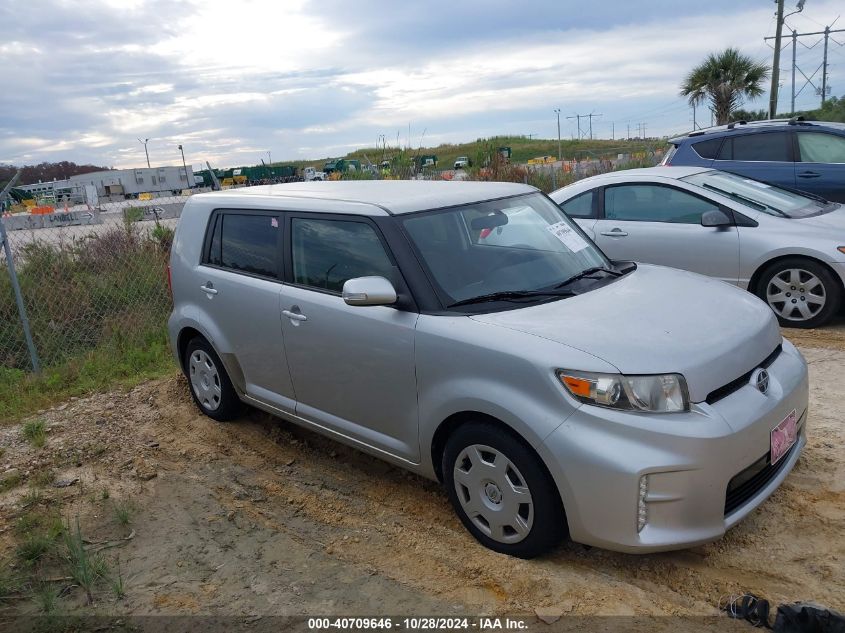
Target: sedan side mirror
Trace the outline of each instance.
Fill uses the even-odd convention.
[[[366,306],[393,305],[397,300],[397,293],[390,281],[380,276],[369,276],[350,279],[343,284],[342,297],[346,304],[352,306]]]
[[[706,227],[720,227],[733,225],[733,222],[727,214],[720,210],[711,210],[703,213],[701,217],[701,226]]]

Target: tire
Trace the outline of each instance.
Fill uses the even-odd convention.
[[[521,438],[497,425],[484,421],[472,421],[458,427],[447,440],[442,459],[442,470],[447,493],[455,511],[467,530],[485,547],[501,553],[527,559],[540,555],[558,544],[567,532],[564,510],[557,489],[538,456]]]
[[[796,328],[816,328],[826,323],[838,312],[842,299],[842,284],[826,267],[810,259],[799,257],[782,259],[770,265],[761,274],[755,293],[767,303],[775,313],[781,326]]]
[[[218,421],[228,421],[238,417],[242,409],[242,404],[220,359],[212,347],[204,338],[195,337],[188,343],[185,353],[183,366],[191,394],[199,409],[207,416]]]

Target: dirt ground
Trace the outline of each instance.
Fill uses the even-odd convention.
[[[18,471],[21,483],[0,495],[0,560],[12,570],[25,571],[15,556],[21,537],[18,528],[27,511],[58,509],[64,517],[77,517],[88,542],[105,544],[109,562],[120,567],[126,595],[118,600],[104,585],[96,589],[93,607],[66,577],[61,594],[66,609],[125,615],[158,614],[254,615],[327,614],[532,614],[545,608],[562,615],[716,615],[718,602],[731,594],[752,592],[779,603],[806,599],[845,611],[845,427],[842,414],[845,395],[845,321],[818,331],[785,331],[807,357],[811,374],[809,442],[795,470],[772,498],[718,542],[680,552],[633,557],[567,542],[546,557],[530,561],[512,559],[481,548],[463,529],[438,485],[254,410],[235,423],[219,424],[201,415],[191,402],[182,376],[151,382],[127,392],[114,392],[71,401],[39,414],[48,427],[46,446],[34,449],[22,436],[19,424],[0,427],[0,473]],[[37,611],[25,587],[0,601],[0,613]],[[36,501],[30,492],[40,471],[52,474]],[[128,504],[133,508],[128,524],[121,524],[113,508]],[[746,630],[749,625],[722,620],[720,630]],[[62,574],[47,559],[38,575]]]

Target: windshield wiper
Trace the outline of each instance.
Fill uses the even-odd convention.
[[[503,291],[491,293],[457,301],[446,306],[448,308],[479,303],[497,301],[507,301],[533,297],[550,296],[558,296],[562,297],[567,296],[573,296],[575,293],[571,291],[549,290],[542,290],[520,291],[513,290],[511,291]]]
[[[603,272],[616,277],[622,276],[624,273],[601,266],[596,266],[585,269],[578,273],[568,278],[554,287],[557,288],[562,288],[578,280],[598,272]]]
[[[717,187],[704,183],[702,186],[707,189],[737,200],[745,203],[759,210],[764,211],[767,209],[771,209],[783,217],[790,217],[788,214],[772,206],[734,192],[727,191]]]

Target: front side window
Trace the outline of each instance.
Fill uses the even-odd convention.
[[[553,291],[558,284],[587,269],[612,266],[604,256],[557,206],[541,194],[531,194],[501,200],[475,203],[442,210],[411,214],[400,219],[445,306],[498,293],[514,292]]]
[[[831,134],[808,132],[802,132],[798,134],[798,141],[800,152],[802,162],[831,163],[845,163],[845,138]]]
[[[708,211],[719,210],[718,206],[701,198],[672,187],[648,184],[638,184],[636,185],[622,185],[607,187],[604,192],[604,200],[605,218],[610,220],[700,224],[702,214]]]
[[[279,219],[276,215],[256,214],[221,213],[217,215],[216,223],[207,258],[209,264],[240,272],[269,277],[277,277],[279,272]]]
[[[719,160],[773,162],[790,162],[791,158],[789,150],[789,135],[783,131],[773,133],[760,133],[726,138],[723,143],[718,156]]]
[[[571,217],[578,218],[589,218],[593,217],[593,201],[594,191],[590,191],[580,194],[569,200],[560,204],[564,212]]]
[[[345,282],[349,279],[366,276],[381,276],[393,281],[393,265],[380,239],[372,226],[366,223],[354,221],[319,219],[293,218],[291,226],[292,251],[294,283],[324,290],[340,293]]]

